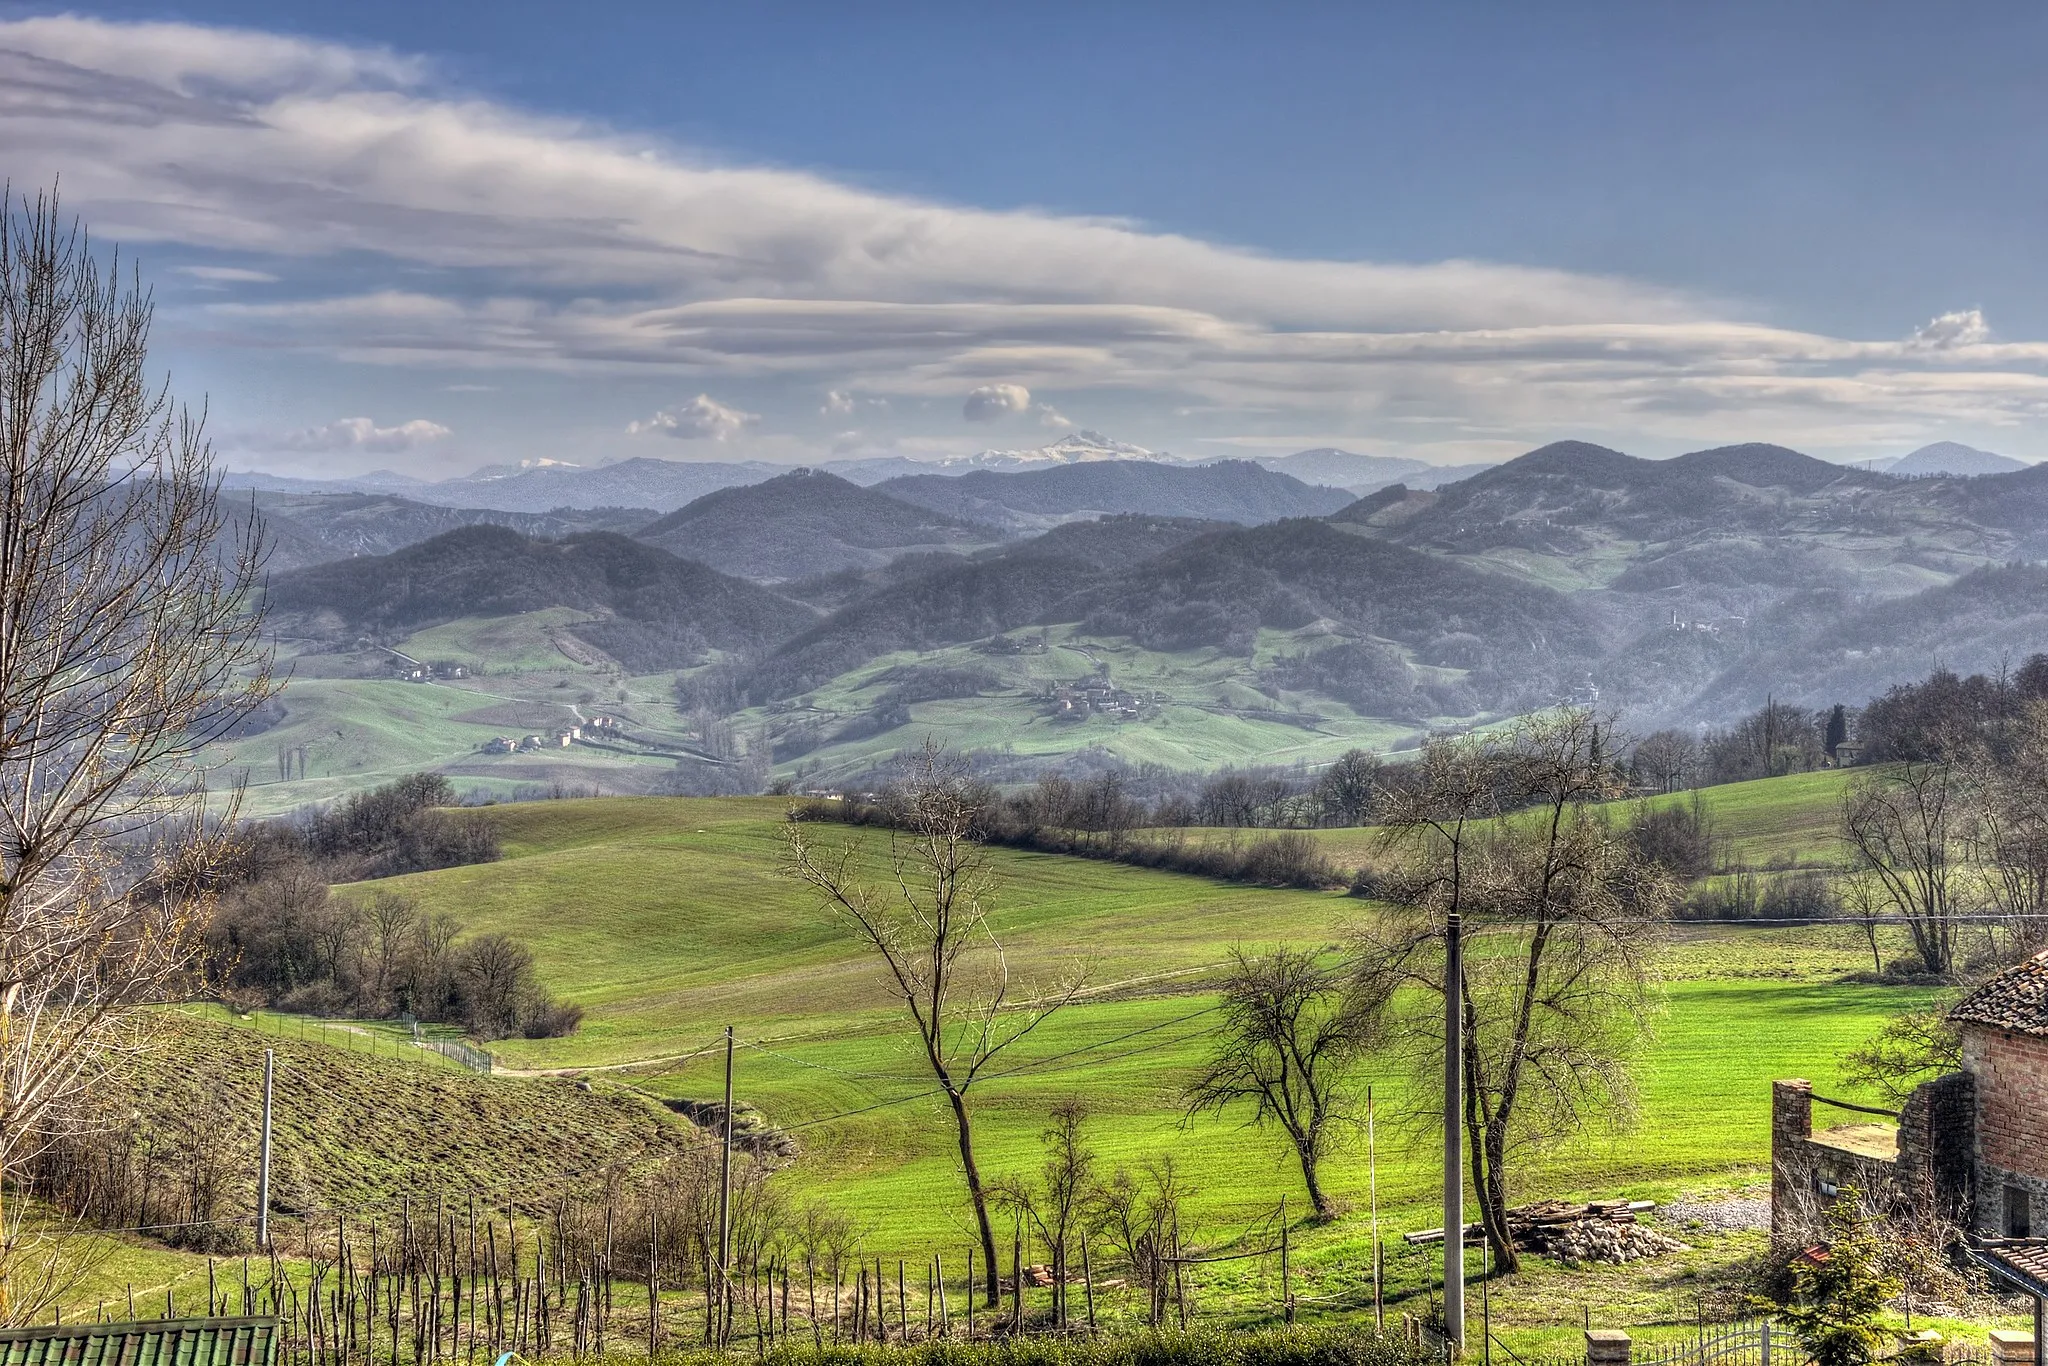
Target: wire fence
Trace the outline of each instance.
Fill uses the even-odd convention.
[[[330,1021],[314,1017],[259,1010],[243,1012],[217,1002],[192,1002],[184,1010],[203,1019],[263,1034],[394,1059],[423,1062],[432,1056],[483,1075],[492,1075],[496,1066],[495,1056],[489,1051],[457,1040],[408,1035],[400,1030],[371,1023]]]

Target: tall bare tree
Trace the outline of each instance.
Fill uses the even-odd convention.
[[[1348,1117],[1353,1069],[1372,1039],[1371,1018],[1348,1008],[1341,971],[1319,963],[1316,953],[1283,947],[1261,956],[1235,949],[1223,989],[1224,1023],[1209,1063],[1187,1088],[1186,1101],[1191,1113],[1249,1104],[1253,1124],[1275,1123],[1285,1131],[1302,1172],[1308,1196],[1318,1216],[1328,1218],[1337,1208],[1320,1185],[1320,1163],[1337,1141],[1340,1123]]]
[[[1947,976],[1955,967],[1963,785],[1953,764],[1945,762],[1896,763],[1855,782],[1842,798],[1841,835],[1861,870],[1873,883],[1884,907],[1904,923],[1926,972]]]
[[[2004,743],[1995,752],[1984,747],[1962,763],[1966,799],[1961,823],[1964,851],[1962,875],[1971,902],[2002,914],[1987,930],[2000,957],[2015,961],[2048,943],[2048,702],[2035,701],[2022,704],[2005,727]]]
[[[1457,909],[1476,940],[1462,973],[1464,1113],[1472,1175],[1488,1235],[1507,1271],[1520,1266],[1506,1220],[1512,1164],[1575,1131],[1597,1116],[1623,1120],[1632,1100],[1629,1064],[1655,1002],[1650,956],[1658,926],[1676,905],[1677,885],[1594,807],[1624,790],[1609,757],[1614,742],[1591,712],[1562,708],[1493,734],[1432,742],[1415,784],[1388,795],[1389,841],[1403,860],[1380,890],[1393,905],[1357,937],[1353,1003],[1385,1029],[1389,1050],[1429,1077],[1442,1075],[1441,1006],[1424,1003],[1444,990],[1444,914]],[[1498,814],[1480,825],[1473,820],[1489,803]]]
[[[903,1005],[920,1040],[927,1064],[951,1107],[963,1171],[983,1247],[987,1303],[999,1304],[996,1250],[987,1191],[975,1154],[969,1092],[991,1063],[1072,998],[1076,983],[1026,1004],[1011,1004],[1007,957],[990,918],[999,882],[976,833],[990,798],[959,758],[929,743],[907,761],[906,777],[890,801],[892,817],[885,882],[870,878],[871,851],[856,839],[823,848],[801,821],[788,822],[786,872],[816,889],[880,961],[889,990]]]
[[[196,758],[273,690],[258,620],[248,612],[262,552],[252,525],[236,523],[224,504],[200,417],[177,405],[145,372],[151,298],[116,262],[103,268],[81,228],[65,223],[52,196],[17,201],[10,190],[0,197],[0,714],[0,1169],[18,1172],[37,1146],[74,1119],[94,1077],[142,1038],[145,1020],[134,1007],[165,998],[198,958],[201,894],[230,852],[230,823],[208,818]],[[13,1223],[0,1227],[0,1298],[13,1263],[32,1252]],[[30,1308],[17,1296],[0,1316],[16,1322]]]

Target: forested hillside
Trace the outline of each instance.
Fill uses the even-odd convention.
[[[873,568],[909,551],[987,545],[1004,538],[1000,531],[897,499],[821,471],[799,470],[761,483],[712,492],[634,532],[638,539],[730,574],[761,581],[799,579],[854,568]]]
[[[498,616],[563,607],[606,613],[607,618],[578,625],[577,632],[636,672],[695,663],[707,648],[754,651],[785,638],[815,618],[812,610],[763,588],[613,533],[583,534],[557,542],[532,540],[506,528],[474,525],[388,555],[341,561],[280,576],[271,583],[267,599],[274,612],[297,616],[312,632],[399,632],[465,616]]]

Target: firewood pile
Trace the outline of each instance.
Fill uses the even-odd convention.
[[[1518,1248],[1572,1265],[1591,1263],[1620,1264],[1685,1249],[1685,1245],[1640,1221],[1638,1216],[1654,1208],[1654,1202],[1617,1199],[1583,1203],[1549,1200],[1510,1208],[1507,1212],[1509,1233]],[[1404,1240],[1416,1245],[1443,1241],[1442,1228],[1404,1234]],[[1484,1241],[1484,1226],[1475,1222],[1464,1227],[1464,1239],[1468,1246]]]

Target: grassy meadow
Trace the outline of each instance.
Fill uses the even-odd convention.
[[[719,1034],[730,1023],[741,1041],[735,1093],[797,1136],[803,1153],[785,1179],[853,1215],[879,1254],[964,1253],[970,1230],[950,1124],[872,964],[809,890],[779,873],[782,802],[775,799],[592,799],[497,808],[504,860],[346,888],[346,896],[397,889],[480,930],[505,930],[532,945],[548,985],[589,1011],[577,1036],[496,1045],[503,1065],[524,1070],[584,1069],[660,1097],[713,1098],[721,1084]],[[980,1162],[992,1178],[1033,1173],[1049,1108],[1068,1097],[1085,1101],[1102,1163],[1135,1168],[1168,1155],[1197,1191],[1191,1206],[1202,1240],[1224,1240],[1271,1216],[1284,1196],[1301,1209],[1300,1178],[1282,1141],[1231,1116],[1185,1118],[1178,1097],[1212,1041],[1213,975],[1233,945],[1336,944],[1372,907],[1342,894],[1251,888],[1061,856],[994,850],[1002,891],[995,919],[1022,999],[1082,974],[1084,994],[996,1063],[974,1091]],[[1665,1003],[1638,1064],[1639,1106],[1628,1125],[1590,1130],[1525,1160],[1516,1200],[1558,1195],[1668,1198],[1751,1188],[1767,1170],[1769,1081],[1799,1074],[1848,1097],[1836,1060],[1923,992],[1842,983],[1866,958],[1854,930],[1681,926],[1664,954]],[[1376,1177],[1383,1235],[1434,1224],[1438,1168],[1409,1077],[1368,1067],[1380,1117]],[[1372,1172],[1360,1134],[1331,1162],[1325,1184],[1352,1206],[1345,1218],[1298,1231],[1304,1275],[1355,1288],[1368,1261]],[[1837,784],[1832,775],[1710,791],[1723,831],[1766,848],[1779,820],[1810,833],[1830,825]],[[1428,1259],[1395,1243],[1389,1266],[1397,1284],[1425,1285]],[[862,840],[878,873],[886,835],[812,826],[820,840]],[[1244,1288],[1226,1266],[1209,1277],[1218,1294]],[[1669,1311],[1669,1295],[1645,1302],[1644,1314]]]

